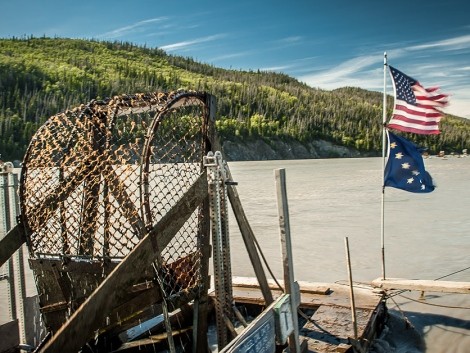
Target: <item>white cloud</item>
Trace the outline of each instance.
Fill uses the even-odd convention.
[[[408,47],[409,50],[414,50],[435,49],[452,50],[465,49],[470,48],[470,35],[461,36],[444,40],[417,45]]]
[[[299,43],[302,39],[302,37],[300,36],[291,36],[289,37],[283,38],[277,41],[278,43],[285,44],[292,44]]]
[[[97,36],[97,38],[104,38],[111,39],[120,37],[137,32],[142,32],[147,25],[155,23],[164,21],[168,19],[167,17],[159,17],[140,21],[130,25],[122,27],[116,29]]]
[[[283,65],[285,66],[280,66],[270,67],[260,68],[260,71],[271,72],[276,72],[283,71],[287,70],[293,66],[289,65]]]
[[[209,62],[214,63],[212,62],[222,61],[235,58],[242,57],[246,56],[251,54],[250,50],[245,52],[240,52],[228,54],[217,56],[209,60]]]
[[[216,35],[212,35],[188,41],[183,41],[175,43],[162,46],[158,47],[161,49],[168,52],[178,50],[184,50],[190,47],[201,43],[213,41],[224,37],[226,35],[222,34],[218,34]]]
[[[309,74],[297,77],[302,81],[314,87],[319,87],[327,89],[332,89],[345,86],[353,85],[353,83],[361,83],[358,87],[364,87],[364,81],[358,82],[360,79],[354,75],[361,72],[366,68],[376,64],[381,61],[379,56],[368,55],[368,56],[357,57],[346,61],[328,70],[317,73]]]

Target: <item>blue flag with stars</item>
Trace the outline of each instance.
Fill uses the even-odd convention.
[[[388,186],[416,193],[425,193],[432,192],[435,187],[429,173],[425,170],[423,158],[421,154],[422,150],[412,142],[400,136],[394,134],[387,130],[388,140],[388,160],[385,168],[384,177],[384,186]]]

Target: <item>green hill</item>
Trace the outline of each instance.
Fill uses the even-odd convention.
[[[307,146],[320,140],[336,145],[359,151],[361,155],[380,155],[382,139],[382,94],[350,87],[329,91],[312,88],[286,75],[266,72],[227,70],[196,62],[192,59],[169,55],[162,50],[134,45],[130,43],[51,38],[38,38],[18,39],[0,39],[0,153],[4,160],[21,159],[32,136],[39,126],[50,116],[93,99],[100,99],[118,94],[182,89],[205,90],[216,96],[218,100],[218,129],[223,139],[238,144],[263,140],[268,145],[275,145],[279,142]],[[441,150],[459,152],[464,148],[470,147],[470,120],[448,115],[441,122],[442,133],[437,136],[425,136],[409,135],[416,143],[429,148],[430,153],[436,153]],[[392,107],[393,101],[390,96],[388,106]],[[321,156],[336,156],[326,153]]]

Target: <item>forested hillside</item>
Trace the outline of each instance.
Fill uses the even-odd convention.
[[[332,91],[328,91],[312,88],[284,74],[221,69],[186,58],[168,55],[161,50],[134,45],[130,43],[89,41],[72,39],[29,38],[25,39],[0,39],[0,153],[4,160],[21,159],[32,136],[39,126],[50,116],[93,99],[101,99],[118,94],[154,91],[168,91],[181,88],[208,91],[218,98],[218,129],[222,137],[227,140],[295,141],[304,144],[320,139],[339,145],[356,149],[365,154],[381,154],[382,93],[347,87]],[[464,148],[470,148],[470,120],[447,115],[441,122],[441,134],[437,136],[407,136],[423,146],[427,146],[432,154],[440,150],[460,152]],[[390,115],[393,101],[389,96]]]

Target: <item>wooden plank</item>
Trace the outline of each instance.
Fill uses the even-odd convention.
[[[17,352],[19,351],[18,347],[20,343],[20,334],[19,330],[18,319],[10,322],[0,325],[0,352],[9,353]]]
[[[22,224],[18,224],[10,230],[0,241],[0,268],[22,245],[22,244],[26,242],[26,238]]]
[[[301,288],[303,293],[323,294],[324,295],[328,294],[331,290],[331,286],[329,283],[315,282],[297,281],[297,282]],[[259,284],[256,278],[248,277],[234,276],[232,279],[232,283],[234,287],[238,286],[248,288],[259,288]],[[270,290],[278,290],[284,288],[284,280],[276,280],[282,288],[279,288],[278,284],[272,279],[268,279],[267,283]]]
[[[140,240],[144,236],[145,232],[145,224],[139,215],[139,211],[135,206],[127,192],[127,188],[126,187],[117,174],[117,171],[110,166],[106,166],[105,170],[103,174],[105,178],[108,187],[116,200],[119,204],[121,208],[120,210],[129,222],[130,224],[136,232]]]
[[[429,280],[413,280],[398,278],[387,278],[385,279],[379,278],[372,281],[372,285],[379,288],[387,290],[411,290],[415,291],[438,292],[453,293],[466,294],[470,294],[470,282],[437,281]]]
[[[207,195],[207,177],[204,172],[184,195],[161,219],[101,284],[60,329],[40,352],[44,353],[61,352],[76,352],[88,341],[106,316],[116,304],[120,303],[128,288],[134,284],[134,280],[143,269],[148,267],[155,260],[157,249],[163,249],[180,229],[192,213],[203,201]]]
[[[351,319],[351,309],[349,308],[334,306],[321,306],[304,326],[300,331],[301,338],[307,338],[309,351],[314,352],[336,352],[338,347],[344,346],[349,347],[349,338],[354,336],[354,328]],[[357,312],[357,318],[358,336],[362,337],[369,321],[373,313],[373,310],[365,309],[359,309]]]
[[[194,302],[193,329],[193,352],[204,352],[207,348],[207,343],[208,321],[209,303],[208,292],[210,287],[209,262],[211,255],[210,232],[209,200],[206,198],[203,203],[202,208],[202,218],[199,223],[200,231],[200,237],[202,256],[200,269],[203,282],[201,288],[201,292],[199,296]]]
[[[349,288],[347,285],[342,285],[337,283],[309,282],[304,282],[300,281],[299,284],[301,296],[301,306],[305,308],[317,308],[322,305],[332,305],[346,307],[350,307]],[[263,304],[263,298],[259,288],[253,285],[257,280],[244,277],[234,277],[234,286],[233,291],[234,299],[237,301],[255,304]],[[363,285],[359,287],[355,287],[355,297],[356,307],[361,308],[374,310],[383,298],[382,294],[374,292],[373,288]],[[273,296],[276,300],[283,292],[273,285],[272,289]],[[328,288],[326,294],[322,289]],[[315,290],[319,287],[321,290]]]

